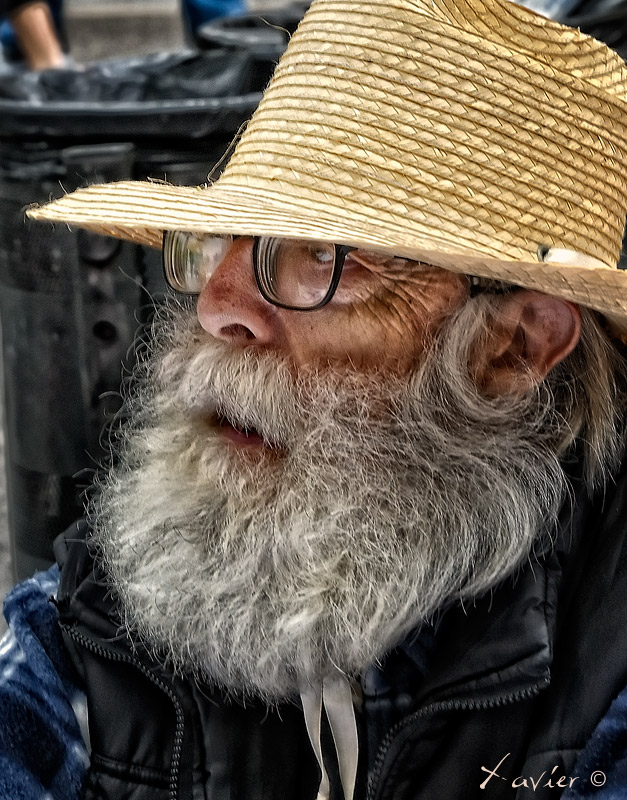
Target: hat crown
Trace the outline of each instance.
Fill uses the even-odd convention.
[[[431,3],[413,0],[406,5],[419,14],[455,27],[469,35],[474,35],[510,52],[529,56],[554,71],[563,73],[566,80],[573,76],[605,90],[623,100],[627,100],[627,67],[619,55],[601,42],[588,35],[535,13],[515,3],[498,0],[471,0],[459,2],[446,2],[442,0],[435,0]]]
[[[398,250],[419,245],[448,254],[513,261],[535,260],[538,245],[573,249],[609,264],[616,264],[622,240],[627,199],[627,69],[617,54],[592,38],[512,4],[488,0],[373,0],[363,5],[347,0],[315,0],[291,41],[258,108],[218,183],[230,191],[250,192],[273,203],[336,221],[350,244],[350,224],[375,226],[379,241],[396,242]]]

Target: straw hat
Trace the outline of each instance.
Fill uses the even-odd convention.
[[[321,239],[390,252],[470,274],[499,279],[559,296],[604,312],[616,327],[627,331],[627,274],[617,269],[627,206],[627,69],[621,59],[602,43],[515,5],[493,0],[315,0],[291,41],[260,104],[221,177],[210,187],[176,187],[156,182],[126,182],[88,187],[27,213],[35,219],[66,221],[77,226],[159,248],[164,229]]]

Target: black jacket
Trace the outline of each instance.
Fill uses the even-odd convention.
[[[627,683],[627,627],[624,620],[627,597],[627,471],[603,495],[589,501],[580,490],[573,506],[564,509],[556,545],[471,607],[450,609],[433,629],[424,630],[390,653],[380,668],[371,668],[363,679],[363,707],[359,716],[361,756],[356,800],[456,800],[559,797],[572,778],[576,758],[614,698]],[[119,631],[104,577],[93,563],[85,543],[88,528],[83,522],[56,543],[62,574],[58,602],[65,641],[88,697],[92,758],[84,795],[91,800],[314,800],[320,777],[297,702],[269,710],[253,702],[241,707],[190,681],[170,674]],[[334,763],[329,763],[333,800],[342,798]]]

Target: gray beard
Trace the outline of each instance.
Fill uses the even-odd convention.
[[[542,533],[551,531],[566,485],[554,448],[556,420],[550,396],[543,391],[521,399],[482,400],[467,376],[467,356],[459,351],[460,330],[442,334],[415,373],[405,379],[330,370],[296,372],[286,361],[252,347],[242,351],[207,336],[188,313],[176,312],[159,333],[161,344],[146,362],[134,399],[129,402],[130,422],[122,431],[118,466],[103,479],[89,510],[96,542],[120,604],[124,624],[168,665],[236,696],[255,695],[273,703],[338,670],[355,677],[401,641],[408,632],[454,602],[486,592],[528,558]],[[239,427],[256,429],[273,447],[254,455],[229,446],[211,420],[217,413]]]

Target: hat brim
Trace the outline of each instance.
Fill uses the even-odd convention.
[[[612,267],[554,264],[540,261],[535,253],[521,251],[519,260],[499,258],[499,253],[478,253],[468,241],[451,242],[450,233],[439,238],[433,229],[409,232],[402,221],[395,225],[364,213],[363,218],[356,220],[354,212],[344,218],[335,206],[328,215],[296,198],[262,195],[254,189],[224,187],[219,184],[209,187],[181,187],[159,182],[129,181],[95,185],[76,191],[42,207],[31,207],[26,213],[33,219],[58,222],[160,249],[164,230],[179,230],[242,235],[266,235],[329,241],[393,254],[429,263],[456,272],[505,281],[522,287],[541,291],[593,309],[605,315],[614,329],[621,334],[627,333],[627,272]]]

